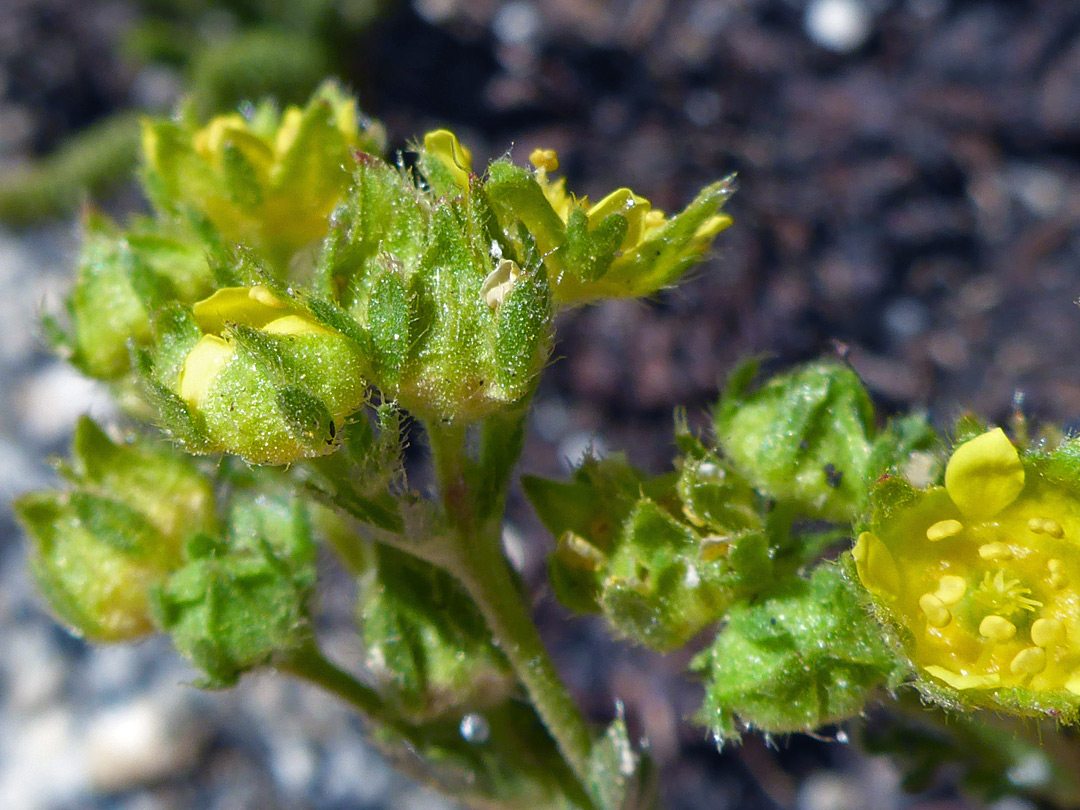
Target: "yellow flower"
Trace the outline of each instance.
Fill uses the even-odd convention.
[[[329,83],[318,91],[304,108],[288,107],[279,117],[268,104],[257,108],[250,117],[232,113],[216,117],[200,129],[168,121],[145,122],[142,143],[149,187],[160,205],[181,210],[191,209],[208,218],[226,239],[267,252],[278,270],[285,268],[295,252],[325,235],[329,215],[348,186],[352,151],[380,150],[382,133],[374,124],[361,127],[355,101]]]
[[[624,187],[617,189],[595,203],[590,203],[587,196],[578,197],[566,190],[564,178],[552,181],[547,174],[559,168],[557,153],[551,149],[536,149],[529,156],[535,170],[534,175],[550,205],[563,222],[567,223],[573,209],[581,209],[587,216],[590,229],[595,227],[607,216],[614,213],[622,214],[627,220],[628,228],[619,251],[625,253],[632,252],[657,235],[669,221],[662,209],[653,209],[649,200]],[[697,228],[691,250],[704,250],[716,235],[732,222],[726,214],[717,213],[708,218]]]
[[[873,531],[862,532],[853,550],[858,576],[884,613],[898,628],[907,653],[933,690],[945,684],[975,700],[1023,710],[1080,694],[1080,506],[1079,498],[1036,464],[1024,461],[1001,429],[995,429],[957,446],[946,467],[944,487],[929,488],[883,512]]]

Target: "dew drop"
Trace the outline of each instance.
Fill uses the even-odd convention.
[[[462,718],[460,725],[460,732],[462,737],[468,742],[474,744],[482,744],[487,742],[490,737],[490,727],[487,720],[481,715],[477,713],[469,713]]]

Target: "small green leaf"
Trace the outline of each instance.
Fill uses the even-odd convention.
[[[646,756],[635,750],[630,741],[625,722],[621,714],[616,718],[594,746],[589,760],[588,787],[598,810],[657,810],[660,804],[654,769]]]
[[[747,725],[767,733],[809,732],[827,724],[839,722],[858,713],[877,687],[896,684],[901,667],[883,641],[881,631],[863,603],[858,590],[836,566],[828,563],[817,566],[808,580],[794,579],[761,601],[731,608],[725,625],[711,648],[697,657],[693,666],[706,672],[706,698],[699,719],[711,728],[718,741],[737,739]]]

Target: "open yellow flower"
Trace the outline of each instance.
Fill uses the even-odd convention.
[[[871,531],[862,532],[853,550],[858,576],[888,618],[897,627],[906,652],[932,690],[944,684],[975,700],[1020,710],[1053,704],[1053,697],[1080,696],[1080,514],[1080,499],[1057,478],[1021,456],[1001,429],[995,429],[957,446],[946,467],[945,485],[916,493],[885,510]]]

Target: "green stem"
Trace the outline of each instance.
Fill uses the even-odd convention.
[[[274,664],[278,671],[313,684],[336,696],[354,707],[369,721],[397,732],[407,739],[411,738],[413,729],[385,703],[377,692],[325,658],[313,641],[290,653]]]
[[[459,426],[428,427],[441,498],[447,515],[454,528],[454,547],[447,550],[446,568],[458,577],[477,604],[496,640],[527,692],[535,708],[566,760],[583,784],[587,784],[592,737],[586,721],[559,677],[513,579],[500,547],[501,516],[478,521],[474,499],[466,480],[465,430]]]

